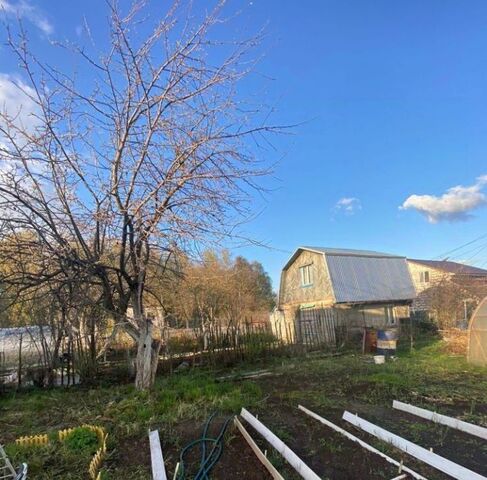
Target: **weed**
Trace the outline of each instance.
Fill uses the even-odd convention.
[[[97,434],[93,431],[89,429],[83,427],[79,427],[74,429],[65,439],[63,443],[67,448],[73,452],[83,454],[93,455],[96,451],[98,447],[99,440]]]
[[[339,442],[337,442],[329,438],[321,438],[319,441],[321,447],[333,454],[341,452],[343,449],[343,445]]]

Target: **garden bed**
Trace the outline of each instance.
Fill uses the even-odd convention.
[[[487,370],[470,366],[462,358],[445,353],[443,342],[435,342],[399,355],[398,359],[385,365],[374,365],[368,357],[355,354],[320,358],[312,357],[281,360],[266,365],[267,369],[279,374],[243,380],[230,375],[258,369],[257,365],[243,365],[241,369],[194,369],[168,377],[160,377],[152,394],[138,392],[129,384],[86,389],[79,387],[50,391],[35,391],[0,396],[1,442],[10,443],[19,436],[41,433],[87,423],[101,425],[109,432],[107,457],[105,462],[108,478],[129,480],[150,479],[150,457],[147,438],[148,428],[159,430],[169,478],[171,479],[182,447],[200,436],[204,422],[211,413],[218,412],[215,429],[229,416],[238,413],[243,406],[255,414],[323,478],[342,480],[361,478],[391,479],[395,472],[395,468],[297,410],[300,403],[351,432],[432,480],[448,477],[341,421],[342,412],[346,409],[426,447],[484,475],[486,462],[486,448],[470,437],[393,410],[391,400],[396,399],[458,417],[479,425],[487,426]],[[228,430],[222,457],[212,473],[211,479],[270,478],[237,430]],[[85,465],[87,459],[72,460],[62,452],[46,450],[42,456],[42,467],[50,476],[32,478],[51,478],[86,479],[80,465]],[[296,478],[292,470],[250,426],[244,425],[286,479]],[[29,457],[14,453],[16,462]],[[217,382],[216,377],[229,377]]]

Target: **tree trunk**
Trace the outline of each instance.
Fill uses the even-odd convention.
[[[140,335],[138,341],[138,347],[136,361],[136,375],[135,384],[137,389],[142,390],[146,390],[151,389],[154,383],[158,365],[160,346],[160,341],[155,341],[153,338],[153,326],[151,320],[145,320],[144,328],[141,329]]]
[[[149,390],[154,384],[158,364],[161,342],[153,340],[153,320],[145,315],[140,295],[134,294],[132,304],[134,319],[139,328],[139,336],[137,340],[136,374],[135,385],[138,390]]]

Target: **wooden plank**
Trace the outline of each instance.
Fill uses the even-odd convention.
[[[487,428],[486,428],[435,412],[408,404],[394,400],[393,403],[393,408],[399,410],[412,414],[431,421],[435,423],[441,424],[464,432],[478,437],[484,440],[487,440]]]
[[[402,471],[406,472],[418,480],[427,480],[427,478],[421,475],[397,461],[355,436],[333,423],[315,413],[300,405],[297,407],[305,413],[319,421],[323,424],[331,428],[337,432],[343,435],[350,440],[358,444],[369,451],[378,455],[385,459],[388,462],[398,467],[400,472]]]
[[[154,430],[149,432],[150,449],[151,453],[151,459],[153,480],[167,480],[166,472],[163,458],[162,451],[159,434],[158,430]]]
[[[296,471],[300,476],[306,480],[320,480],[320,477],[315,473],[281,440],[264,425],[244,408],[241,411],[241,416],[273,446],[287,461]]]
[[[278,480],[285,480],[284,479],[261,450],[254,441],[250,435],[245,428],[235,416],[234,422],[236,426],[253,451],[264,466],[268,470],[271,475],[273,479]]]
[[[451,461],[407,440],[365,420],[356,415],[354,415],[347,411],[345,411],[342,418],[353,425],[407,453],[411,455],[458,480],[487,480],[487,478],[481,475]]]

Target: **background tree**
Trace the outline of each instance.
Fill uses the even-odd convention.
[[[487,283],[482,279],[460,278],[451,280],[447,278],[442,279],[436,284],[424,292],[428,302],[429,306],[434,319],[440,329],[456,328],[463,324],[466,316],[467,322],[475,308],[487,294]]]
[[[237,85],[251,71],[253,63],[249,55],[259,38],[225,42],[211,35],[212,29],[222,22],[222,2],[198,21],[185,2],[176,2],[154,22],[144,12],[144,2],[136,2],[125,15],[115,3],[109,6],[109,46],[106,52],[93,52],[93,47],[70,47],[69,53],[78,55],[84,66],[82,81],[64,69],[51,66],[31,53],[27,37],[20,26],[20,36],[10,33],[8,42],[20,65],[28,85],[18,81],[17,86],[35,107],[35,125],[30,128],[24,127],[17,112],[0,112],[0,208],[1,236],[15,242],[19,252],[34,252],[39,264],[31,270],[22,265],[3,280],[4,285],[22,285],[23,293],[44,283],[63,285],[76,277],[88,285],[100,288],[104,311],[137,342],[136,386],[144,390],[153,384],[161,344],[153,332],[158,326],[145,312],[148,272],[152,258],[168,256],[174,251],[184,251],[203,241],[216,241],[234,234],[234,226],[247,216],[256,178],[269,172],[264,163],[259,163],[251,149],[261,135],[274,130],[262,121],[268,114],[258,105],[252,108],[244,104],[237,93]],[[134,317],[126,316],[130,306]]]
[[[171,288],[174,300],[172,312],[175,318],[180,320],[180,324],[189,327],[200,327],[205,324],[211,325],[217,323],[224,325],[263,318],[268,319],[268,315],[274,304],[274,296],[270,279],[260,263],[256,262],[250,262],[242,257],[232,258],[229,252],[225,250],[218,252],[209,250],[202,253],[201,261],[191,261],[186,258],[181,264],[178,279]]]
[[[75,357],[78,371],[82,380],[86,381],[95,374],[97,352],[100,341],[99,337],[104,335],[106,330],[105,312],[102,306],[102,291],[95,283],[90,285],[82,276],[56,276],[48,282],[43,279],[43,275],[56,267],[56,262],[52,262],[44,255],[38,256],[35,249],[23,250],[19,247],[29,245],[30,235],[23,232],[3,240],[0,246],[0,272],[9,288],[4,295],[4,303],[2,311],[3,326],[14,327],[35,327],[24,329],[24,344],[29,343],[29,357],[35,356],[36,372],[36,383],[50,385],[54,384],[56,369],[60,366],[59,359],[66,350],[68,342],[72,364]]]

